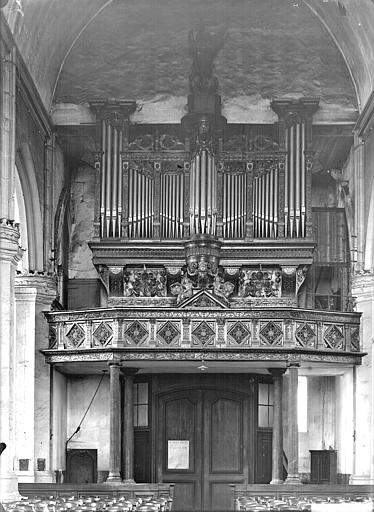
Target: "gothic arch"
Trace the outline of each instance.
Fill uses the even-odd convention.
[[[28,245],[28,251],[26,256],[29,264],[24,266],[33,271],[43,271],[44,267],[43,260],[43,226],[39,193],[36,178],[35,168],[30,149],[28,143],[21,143],[16,154],[16,165],[18,172],[24,200],[25,217]]]

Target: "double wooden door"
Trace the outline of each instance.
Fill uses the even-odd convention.
[[[170,392],[159,396],[157,408],[157,436],[156,464],[158,481],[175,482],[175,510],[211,511],[231,510],[229,483],[248,483],[249,431],[249,401],[247,395],[220,389],[192,389]]]

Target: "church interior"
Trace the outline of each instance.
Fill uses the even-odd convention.
[[[280,510],[287,497],[289,510],[311,510],[308,496],[356,500],[357,507],[374,495],[374,227],[374,1],[364,0],[0,0],[0,443],[0,501],[4,508],[26,496],[53,496],[54,510],[69,510]],[[86,496],[88,502],[63,508],[68,496]],[[38,510],[36,502],[8,510]],[[291,501],[303,495],[305,509]],[[100,509],[100,495],[112,501]],[[140,506],[140,496],[154,499]]]

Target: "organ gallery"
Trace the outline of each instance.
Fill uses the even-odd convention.
[[[322,494],[371,497],[373,484],[372,309],[373,300],[372,193],[372,102],[368,55],[356,56],[364,37],[365,17],[374,17],[373,5],[353,11],[347,2],[267,0],[217,2],[115,2],[72,0],[70,8],[54,0],[47,5],[17,0],[5,2],[1,10],[1,178],[0,213],[1,310],[0,441],[7,445],[0,457],[0,502],[16,501],[20,494],[66,497],[69,492],[127,497],[159,497],[159,509],[173,502],[173,510],[232,510],[258,491],[276,497]]]

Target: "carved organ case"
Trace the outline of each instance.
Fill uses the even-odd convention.
[[[245,304],[252,306],[269,305],[297,306],[299,293],[313,260],[315,242],[313,237],[311,176],[312,160],[312,120],[318,106],[318,99],[276,100],[270,104],[279,119],[273,126],[245,125],[229,125],[221,112],[221,99],[217,92],[218,82],[212,74],[213,67],[200,62],[201,53],[191,52],[194,60],[191,72],[187,113],[178,125],[138,125],[131,121],[138,105],[129,101],[104,101],[91,103],[97,122],[95,239],[90,245],[94,255],[93,260],[108,296],[109,303],[152,302],[156,298],[164,304],[171,306],[181,303],[204,289],[234,307]],[[199,44],[198,39],[192,40],[194,45]],[[213,58],[211,52],[204,57]]]

